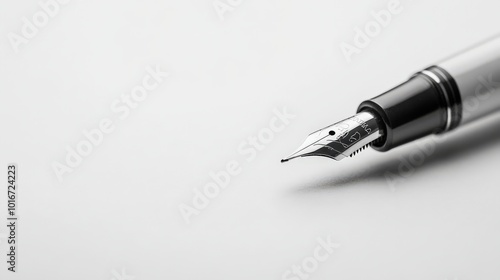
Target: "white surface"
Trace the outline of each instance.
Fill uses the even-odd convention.
[[[304,158],[280,165],[279,160],[296,148],[308,133],[352,114],[359,102],[387,90],[420,69],[499,32],[497,21],[500,4],[490,1],[402,1],[403,11],[348,64],[340,49],[340,42],[352,42],[355,26],[364,26],[371,18],[370,12],[385,8],[388,1],[244,1],[220,21],[210,1],[73,1],[66,6],[32,39],[15,54],[6,36],[10,32],[20,32],[22,20],[39,10],[38,1],[3,1],[0,5],[0,90],[2,98],[0,105],[0,169],[6,173],[7,162],[19,163],[19,273],[6,272],[5,258],[6,242],[1,238],[0,279],[117,279],[122,270],[138,279],[281,279],[284,272],[313,254],[318,239],[330,235],[340,246],[308,279],[498,279],[500,275],[500,191],[498,180],[500,153],[500,115],[454,132],[404,181],[391,189],[384,176],[385,171],[397,172],[400,161],[416,150],[416,143],[383,154],[370,150],[338,163],[324,158]],[[241,164],[242,172],[187,226],[178,210],[180,203],[190,203],[195,188],[201,189],[210,180],[209,172],[221,170],[233,159]],[[73,147],[83,139],[82,130],[95,128],[106,117],[114,118],[116,127],[61,184],[50,166],[55,161],[64,162],[66,144]],[[158,64],[172,75],[124,120],[119,120],[108,106],[141,82],[147,66]],[[239,144],[266,127],[273,116],[273,109],[285,107],[297,117],[249,162],[237,150]],[[1,214],[6,208],[5,190],[0,197]],[[0,237],[7,231],[1,226]]]

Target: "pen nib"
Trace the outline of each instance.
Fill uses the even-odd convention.
[[[382,136],[377,120],[374,115],[368,112],[361,112],[351,117],[329,126],[314,132],[309,135],[301,146],[293,153],[286,158],[281,160],[282,163],[298,157],[313,156],[322,156],[331,158],[339,161],[345,157],[352,156],[361,150],[366,148],[370,143]]]

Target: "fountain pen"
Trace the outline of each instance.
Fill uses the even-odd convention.
[[[475,46],[412,75],[407,81],[374,98],[364,101],[358,106],[357,113],[353,116],[311,133],[297,150],[281,161],[282,163],[298,157],[313,156],[323,156],[338,160],[352,156],[368,147],[384,152],[428,135],[444,133],[493,113],[500,111],[500,35]]]

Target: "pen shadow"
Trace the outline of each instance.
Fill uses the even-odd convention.
[[[448,162],[458,160],[467,160],[466,157],[482,150],[492,149],[492,146],[500,145],[500,115],[496,113],[495,117],[469,125],[460,130],[460,128],[439,140],[439,143],[432,139],[424,139],[420,146],[417,144],[409,144],[409,147],[401,147],[399,151],[388,151],[395,154],[386,157],[374,164],[365,163],[360,168],[356,168],[348,173],[337,174],[334,176],[299,186],[295,190],[299,192],[310,192],[354,185],[361,182],[371,182],[379,180],[387,181],[386,174],[391,173],[397,175],[404,158],[407,163],[412,151],[419,150],[421,155],[424,151],[419,147],[426,144],[434,145],[435,151],[425,156],[425,160],[419,165],[409,165],[413,167],[413,174],[422,173],[435,166],[445,164]]]

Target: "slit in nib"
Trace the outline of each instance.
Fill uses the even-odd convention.
[[[339,122],[319,130],[310,134],[301,146],[296,151],[286,158],[280,161],[285,162],[297,157],[314,156],[323,156],[338,160],[351,156],[351,157],[363,150],[372,142],[380,138],[382,134],[378,126],[377,118],[369,112],[360,112],[352,117]]]

